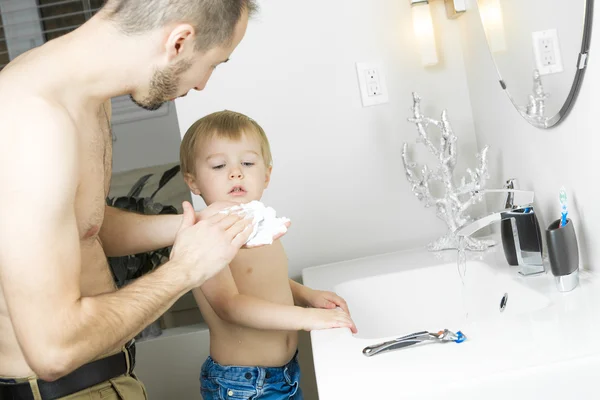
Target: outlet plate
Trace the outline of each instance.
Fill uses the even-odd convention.
[[[356,64],[357,74],[363,107],[386,103],[389,101],[385,79],[382,68],[382,62],[376,62],[367,63],[363,62],[357,62]]]
[[[556,29],[551,29],[532,33],[532,40],[535,63],[540,75],[559,73],[564,71],[560,49],[557,31]]]

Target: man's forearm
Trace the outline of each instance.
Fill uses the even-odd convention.
[[[238,294],[227,301],[227,304],[220,310],[216,310],[219,317],[229,322],[256,329],[267,330],[284,330],[295,331],[304,329],[303,318],[306,309],[300,307],[278,304],[257,298],[249,296]]]
[[[181,223],[182,215],[144,215],[115,208],[106,205],[105,210],[105,216],[102,228],[100,232],[100,239],[106,255],[110,257],[114,257],[135,254],[154,250],[172,245],[174,241],[176,233]]]
[[[168,272],[174,264],[166,263],[154,272],[115,292],[92,297],[83,297],[69,309],[59,313],[59,318],[54,318],[52,323],[54,335],[45,335],[51,342],[40,342],[38,351],[42,353],[52,351],[52,354],[57,354],[58,365],[56,370],[50,373],[54,379],[67,374],[82,365],[110,352],[117,350],[149,324],[157,319],[180,297],[191,289],[184,277]]]

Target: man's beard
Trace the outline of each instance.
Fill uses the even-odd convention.
[[[170,99],[174,98],[177,94],[181,74],[191,68],[191,61],[187,60],[182,60],[176,64],[168,67],[163,70],[156,70],[149,85],[149,93],[143,100],[136,100],[133,95],[130,95],[131,100],[138,106],[146,110],[151,111],[157,110]]]

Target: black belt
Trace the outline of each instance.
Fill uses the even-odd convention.
[[[52,400],[61,398],[93,386],[122,375],[132,372],[135,364],[135,344],[132,343],[126,347],[126,352],[122,351],[117,354],[85,364],[69,374],[53,382],[48,382],[38,379],[37,381],[40,393],[43,400]],[[0,399],[5,400],[35,400],[29,382],[24,383],[12,384],[4,385],[0,383]],[[131,361],[128,369],[127,357]]]

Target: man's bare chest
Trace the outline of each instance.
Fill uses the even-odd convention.
[[[109,190],[112,171],[112,136],[109,124],[108,118],[100,113],[97,118],[85,120],[80,122],[81,139],[79,145],[79,179],[75,202],[75,207],[77,222],[81,239],[87,239],[96,235],[100,230],[104,217],[104,211]]]

